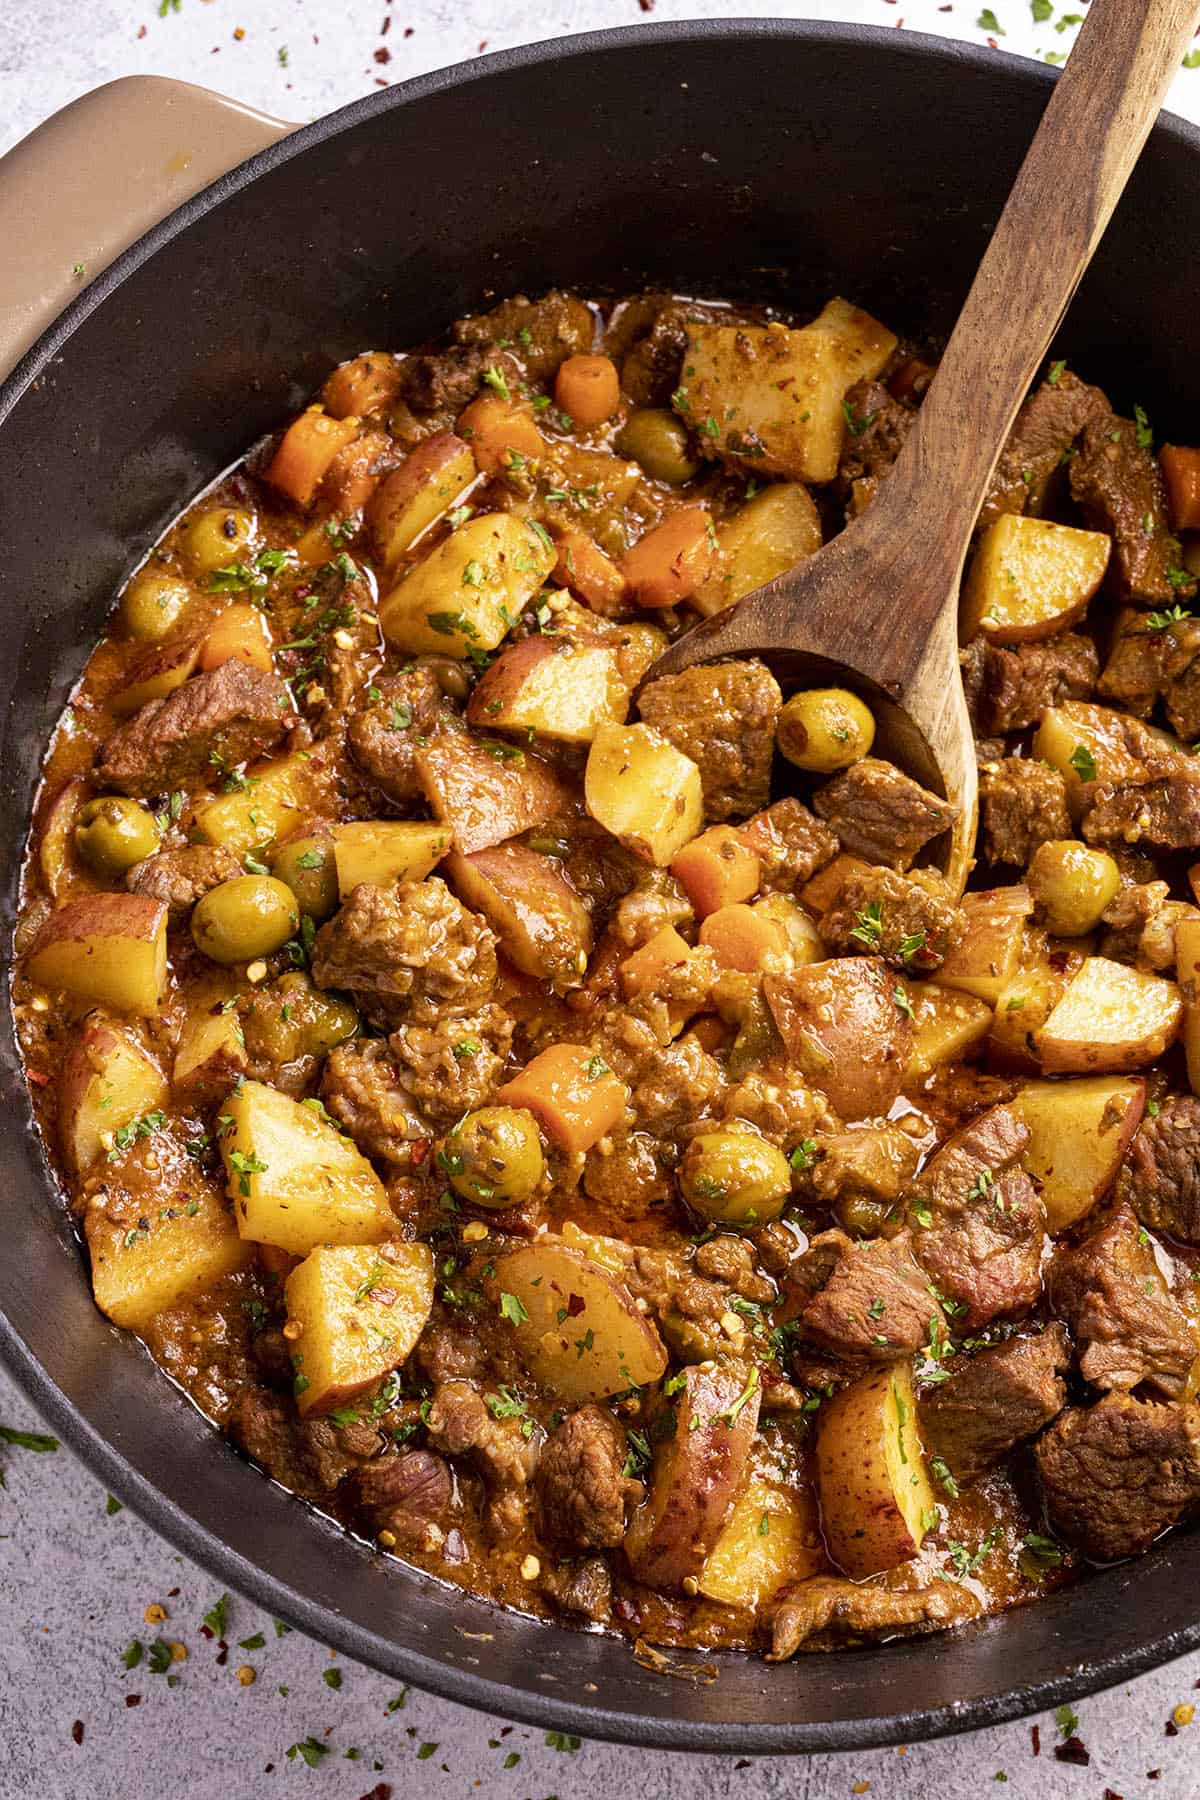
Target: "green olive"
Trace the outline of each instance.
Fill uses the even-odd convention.
[[[694,1211],[710,1222],[751,1225],[762,1224],[779,1217],[792,1192],[791,1168],[782,1151],[751,1131],[720,1130],[698,1135],[689,1146],[680,1165],[679,1178],[682,1194]]]
[[[1029,865],[1026,879],[1040,916],[1053,936],[1078,937],[1096,928],[1105,909],[1115,897],[1120,887],[1120,872],[1112,855],[1074,840],[1052,840],[1040,844]]]
[[[268,876],[244,875],[223,882],[204,895],[194,908],[191,921],[192,936],[197,948],[213,961],[225,964],[245,962],[276,952],[299,929],[299,909],[294,894],[283,882]]]
[[[690,453],[687,429],[670,410],[654,408],[634,411],[617,437],[617,447],[621,454],[638,462],[651,478],[674,485],[683,485],[696,474],[700,463]]]
[[[310,835],[288,841],[277,851],[272,860],[272,873],[292,891],[303,913],[319,923],[329,918],[339,905],[339,892],[333,841],[330,839]]]
[[[167,637],[194,598],[193,591],[184,580],[161,569],[150,567],[143,570],[132,579],[121,597],[121,613],[123,626],[129,636],[139,642],[158,643]]]
[[[354,1035],[360,1025],[357,1011],[345,998],[317,989],[306,974],[292,970],[254,994],[253,1000],[244,1008],[243,1023],[247,1048],[253,1059],[264,1058],[281,1066],[304,1056],[322,1056]]]
[[[253,514],[243,509],[231,507],[219,507],[199,513],[186,524],[181,541],[182,551],[191,568],[200,576],[209,576],[216,570],[245,558],[255,545],[258,533],[257,522]]]
[[[160,846],[160,832],[153,815],[136,800],[122,796],[110,795],[90,800],[80,811],[74,835],[76,849],[83,860],[96,874],[109,879],[118,878],[136,863],[154,854]]]
[[[791,763],[811,773],[832,774],[867,756],[874,740],[875,722],[871,711],[857,695],[845,689],[825,688],[798,692],[787,701],[779,716],[776,739],[778,749]]]
[[[466,1200],[488,1207],[502,1208],[525,1200],[535,1192],[542,1178],[545,1163],[535,1117],[526,1109],[492,1106],[467,1114],[446,1139],[438,1160],[455,1190]]]

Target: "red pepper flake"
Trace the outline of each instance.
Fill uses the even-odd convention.
[[[234,30],[233,35],[234,41],[241,42],[245,39],[246,33],[244,28],[239,27]]]
[[[392,1785],[380,1782],[368,1793],[362,1796],[360,1800],[392,1800]]]
[[[168,1590],[167,1597],[172,1598],[177,1597],[181,1591],[179,1587],[173,1587],[172,1589]]]
[[[373,60],[378,64],[384,65],[390,63],[391,57],[390,50],[385,46],[381,46],[374,51],[373,56]]]
[[[51,1079],[49,1075],[38,1071],[31,1070],[27,1070],[27,1079],[33,1085],[39,1088],[49,1087]]]
[[[639,8],[643,13],[648,14],[654,11],[655,0],[638,0]]]
[[[405,28],[404,33],[404,37],[407,39],[412,37],[415,33],[415,28],[410,26]]]
[[[1123,1800],[1123,1797],[1110,1788],[1106,1788],[1104,1792],[1103,1800]]]
[[[146,37],[148,32],[148,27],[144,24],[140,26],[136,35],[138,40],[140,40]]]
[[[132,1693],[125,1696],[125,1706],[130,1709],[135,1708],[141,1704],[142,1697],[140,1693]]]
[[[78,1746],[82,1745],[84,1737],[84,1722],[76,1718],[71,1727],[71,1736],[74,1743]]]
[[[1036,1723],[1031,1726],[1032,1753],[1035,1758],[1040,1755],[1041,1748],[1040,1727]]]
[[[1147,1771],[1147,1779],[1155,1781],[1160,1780],[1162,1772],[1160,1768],[1158,1768]]]
[[[219,1645],[218,1654],[215,1660],[218,1666],[224,1666],[227,1664],[229,1652],[227,1644],[222,1640]]]
[[[410,1167],[420,1167],[428,1158],[433,1140],[418,1140],[412,1144],[410,1154]]]
[[[1077,1766],[1084,1767],[1090,1766],[1090,1755],[1079,1736],[1072,1736],[1062,1743],[1055,1746],[1054,1754],[1057,1760]]]
[[[735,1773],[750,1767],[752,1763],[747,1759],[741,1759],[735,1765]]]
[[[390,28],[391,22],[391,15],[385,15],[381,23],[380,32],[380,36],[386,36]]]
[[[1165,1724],[1165,1735],[1168,1737],[1177,1737],[1179,1734],[1179,1728],[1175,1723],[1173,1719],[1169,1718]]]

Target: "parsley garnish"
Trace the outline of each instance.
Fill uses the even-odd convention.
[[[508,1292],[500,1292],[499,1308],[502,1316],[516,1327],[530,1318],[527,1310],[519,1297]]]
[[[1069,759],[1070,766],[1075,769],[1081,780],[1087,782],[1094,781],[1097,776],[1097,769],[1094,756],[1086,746],[1078,743],[1073,750]]]

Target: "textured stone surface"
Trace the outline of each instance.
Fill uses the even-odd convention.
[[[247,1603],[230,1597],[227,1662],[200,1629],[219,1587],[125,1511],[107,1511],[105,1493],[65,1449],[46,1455],[0,1446],[7,1483],[0,1496],[0,1800],[132,1800],[184,1793],[188,1800],[245,1800],[294,1791],[357,1800],[384,1782],[396,1797],[492,1795],[498,1800],[666,1800],[832,1800],[869,1793],[876,1800],[975,1800],[999,1792],[1026,1800],[1195,1800],[1200,1793],[1200,1722],[1168,1738],[1165,1722],[1200,1682],[1200,1656],[1079,1705],[1080,1731],[1093,1759],[1087,1770],[1055,1761],[1056,1721],[1041,1718],[1042,1754],[1033,1759],[1029,1723],[908,1749],[737,1765],[733,1758],[685,1758],[585,1744],[574,1752],[550,1748],[542,1734],[413,1693],[392,1712],[397,1686],[293,1632],[283,1637]],[[387,82],[509,44],[643,19],[638,0],[513,0],[432,0],[176,0],[159,17],[157,0],[5,0],[0,10],[0,152],[77,93],[114,76],[146,70],[206,83],[283,118],[310,118]],[[834,0],[777,7],[777,11],[986,38],[974,0]],[[1058,55],[1073,36],[1053,28],[1069,4],[1035,25],[1027,0],[994,0],[1004,49]],[[657,0],[656,19],[754,14],[768,9],[736,0]],[[0,1375],[0,1423],[37,1430],[29,1404]],[[1200,117],[1200,70],[1180,73],[1171,104]],[[157,1636],[187,1648],[169,1675],[154,1672],[148,1648]],[[312,1769],[288,1748],[311,1738],[328,1751]],[[135,1638],[145,1646],[141,1664],[126,1671],[122,1659]],[[165,1622],[146,1623],[145,1608],[157,1602],[168,1610]],[[257,1671],[253,1686],[239,1685],[240,1666]]]

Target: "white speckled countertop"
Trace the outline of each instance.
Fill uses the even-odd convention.
[[[615,1800],[634,1793],[661,1800],[836,1800],[859,1794],[878,1800],[978,1800],[1001,1791],[1015,1800],[1199,1800],[1200,1720],[1179,1731],[1168,1722],[1200,1685],[1200,1654],[1077,1707],[1088,1767],[1056,1760],[1057,1721],[1042,1717],[1037,1757],[1030,1721],[939,1743],[836,1757],[749,1762],[547,1742],[545,1734],[411,1692],[290,1632],[232,1595],[227,1601],[227,1656],[203,1626],[220,1588],[115,1503],[69,1454],[0,1443],[0,1671],[0,1800],[136,1800],[185,1792],[189,1800],[254,1800],[276,1793],[320,1793],[332,1800],[395,1800],[480,1793],[501,1800]],[[1060,61],[1085,0],[995,0],[990,12],[970,0],[816,0],[773,8],[730,0],[445,0],[86,0],[3,0],[0,11],[0,152],[75,95],[119,75],[150,71],[204,83],[287,120],[305,121],[387,83],[491,49],[654,17],[783,14],[954,34]],[[35,1432],[41,1428],[24,1397],[0,1374],[0,1424]],[[1200,68],[1180,71],[1171,104],[1200,120]]]

